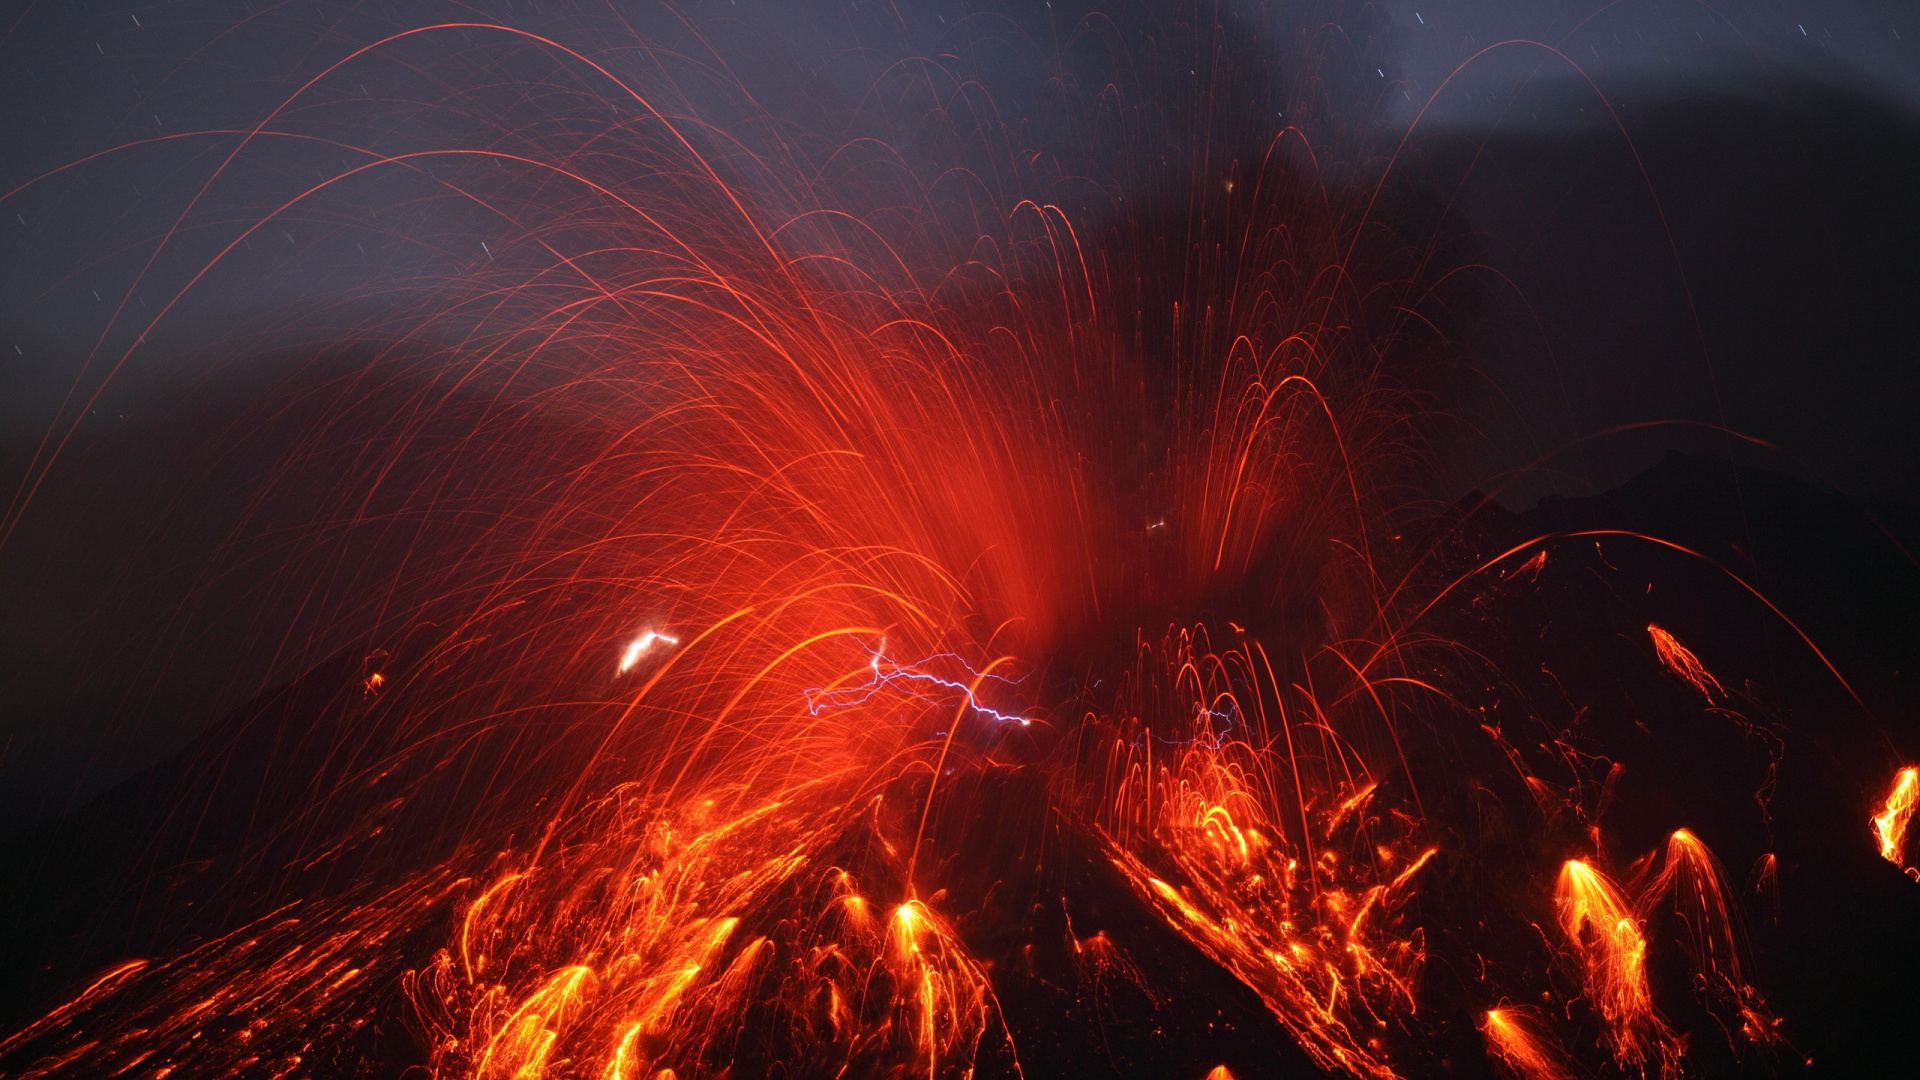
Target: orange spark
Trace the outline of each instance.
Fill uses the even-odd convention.
[[[1505,576],[1510,579],[1524,576],[1530,581],[1537,580],[1538,576],[1548,562],[1548,552],[1543,548],[1519,567]]]
[[[1564,1057],[1546,1035],[1533,1029],[1538,1020],[1527,1011],[1511,1007],[1489,1009],[1483,1016],[1480,1027],[1490,1055],[1509,1069],[1521,1080],[1573,1080],[1573,1073],[1565,1066]]]
[[[1714,972],[1737,983],[1741,980],[1741,962],[1722,872],[1718,860],[1690,830],[1680,829],[1670,835],[1662,870],[1647,890],[1648,899],[1669,896],[1682,914],[1698,970]]]
[[[1588,998],[1600,1019],[1614,1057],[1623,1066],[1643,1068],[1652,1063],[1668,1074],[1678,1066],[1678,1041],[1653,1005],[1646,969],[1647,942],[1641,924],[1615,885],[1587,862],[1576,859],[1565,862],[1556,888],[1556,905],[1560,927],[1582,962]]]
[[[1920,802],[1920,768],[1906,767],[1899,771],[1879,813],[1872,817],[1871,826],[1882,857],[1897,866],[1902,867],[1909,876],[1920,882],[1920,870],[1907,864],[1905,860],[1906,837],[1909,824],[1916,807]]]
[[[1678,918],[1681,940],[1692,964],[1697,984],[1729,1015],[1738,1016],[1733,1025],[1747,1042],[1764,1046],[1778,1042],[1777,1020],[1772,1016],[1762,995],[1745,974],[1746,946],[1736,907],[1728,901],[1728,890],[1721,864],[1703,842],[1688,829],[1679,829],[1670,836],[1660,873],[1647,885],[1641,901],[1643,911],[1665,898]]]
[[[1666,667],[1689,684],[1711,703],[1717,697],[1725,697],[1725,690],[1693,652],[1681,643],[1669,631],[1650,623],[1647,628],[1657,656]]]
[[[1163,701],[1171,726],[1165,735],[1119,739],[1112,770],[1121,779],[1104,811],[1111,858],[1139,895],[1173,928],[1249,986],[1322,1069],[1377,1080],[1397,1076],[1366,1030],[1384,1013],[1413,1007],[1412,989],[1423,958],[1417,934],[1395,924],[1395,915],[1410,884],[1433,853],[1414,846],[1404,831],[1366,813],[1382,786],[1370,780],[1325,785],[1310,808],[1294,789],[1285,803],[1275,797],[1294,764],[1285,758],[1218,735],[1216,726],[1235,722],[1241,705],[1225,683],[1228,664],[1246,675],[1243,687],[1251,697],[1270,676],[1246,652],[1196,658],[1190,637],[1163,642],[1165,653],[1154,665],[1188,681],[1200,667],[1220,673],[1220,687],[1182,683],[1181,698]],[[1146,768],[1157,738],[1176,747]]]

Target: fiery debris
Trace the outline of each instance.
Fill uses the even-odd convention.
[[[1677,916],[1678,936],[1690,962],[1696,985],[1703,988],[1709,1003],[1746,1045],[1764,1049],[1779,1044],[1778,1021],[1771,1013],[1761,993],[1750,980],[1746,938],[1719,859],[1688,829],[1673,832],[1665,849],[1662,869],[1644,888],[1640,907],[1648,912],[1662,902]]]
[[[1871,818],[1871,827],[1881,856],[1901,869],[1920,882],[1920,870],[1906,862],[1906,844],[1909,825],[1917,804],[1920,804],[1920,768],[1906,767],[1897,773],[1880,812]]]
[[[1507,1006],[1489,1010],[1483,1015],[1480,1027],[1491,1057],[1503,1064],[1520,1080],[1574,1080],[1574,1074],[1566,1064],[1564,1055],[1538,1027],[1537,1018],[1528,1010]]]
[[[1664,1075],[1676,1075],[1682,1046],[1654,1005],[1646,971],[1648,944],[1639,918],[1611,880],[1583,859],[1564,863],[1555,894],[1560,927],[1584,968],[1587,996],[1599,1018],[1614,1058],[1623,1067],[1656,1069]]]
[[[1257,658],[1237,651],[1221,656],[1194,656],[1186,638],[1166,644],[1178,702],[1161,735],[1147,722],[1114,746],[1108,774],[1122,778],[1104,815],[1110,855],[1143,900],[1153,904],[1169,924],[1253,989],[1321,1067],[1355,1076],[1385,1078],[1395,1076],[1371,1031],[1414,1010],[1413,986],[1423,956],[1420,933],[1397,924],[1396,912],[1434,851],[1419,848],[1409,830],[1372,819],[1364,811],[1377,786],[1319,791],[1313,803],[1280,801],[1280,792],[1305,790],[1298,761],[1222,735],[1222,729],[1244,722],[1269,733],[1290,723],[1271,683],[1262,685]],[[1230,672],[1245,674],[1246,700],[1227,690]],[[1371,833],[1377,851],[1354,851],[1354,841]],[[1211,672],[1201,681],[1186,673]]]
[[[1650,623],[1647,629],[1657,656],[1667,668],[1694,688],[1710,703],[1726,695],[1724,688],[1692,651],[1666,630]]]

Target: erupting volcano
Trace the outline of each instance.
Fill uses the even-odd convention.
[[[1375,122],[1393,88],[1371,58],[1387,16],[1364,6],[1228,20],[1194,5],[1169,16],[1039,5],[915,18],[873,7],[828,70],[798,70],[724,6],[571,38],[477,15],[353,39],[246,125],[126,139],[109,155],[191,144],[192,183],[88,359],[90,379],[133,363],[206,280],[321,229],[383,237],[412,252],[328,303],[282,306],[250,347],[280,374],[186,468],[272,462],[193,595],[254,572],[303,675],[247,704],[69,822],[15,840],[11,863],[50,890],[42,972],[0,1045],[5,1077],[421,1077],[495,1080],[1029,1076],[1660,1077],[1797,1074],[1818,1062],[1823,1030],[1796,1028],[1793,923],[1817,849],[1837,845],[1909,890],[1916,783],[1877,686],[1861,686],[1728,540],[1564,500],[1518,515],[1477,494],[1448,507],[1423,496],[1447,439],[1444,400],[1482,342],[1489,303],[1418,126]],[[83,381],[36,446],[3,527],[25,528],[108,385]],[[282,199],[235,216],[222,192],[283,152],[323,163]],[[1675,459],[1750,502],[1768,483]],[[6,194],[23,199],[85,164],[73,161]]]

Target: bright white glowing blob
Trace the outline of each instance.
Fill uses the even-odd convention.
[[[656,642],[663,642],[670,646],[678,644],[678,639],[655,631],[649,630],[630,642],[623,653],[617,668],[617,674],[624,675],[651,649]]]

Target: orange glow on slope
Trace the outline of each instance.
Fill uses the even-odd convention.
[[[1693,652],[1670,633],[1657,625],[1649,624],[1647,628],[1657,656],[1668,669],[1688,683],[1710,702],[1725,695],[1725,690]]]
[[[935,912],[918,900],[906,900],[878,919],[851,874],[815,859],[833,827],[831,792],[795,798],[731,814],[655,815],[622,798],[591,808],[581,825],[604,838],[535,868],[504,876],[468,906],[460,933],[461,956],[445,954],[412,985],[422,1016],[446,1017],[430,1075],[438,1077],[541,1077],[550,1062],[570,1062],[566,1074],[643,1079],[670,1067],[691,1076],[710,1046],[724,1044],[755,1009],[756,1031],[790,1041],[799,1057],[788,1064],[827,1072],[891,1061],[908,1075],[965,1074],[995,1015],[986,978]],[[747,920],[774,900],[769,894],[798,881],[822,901],[815,907],[787,908],[778,926],[755,932]],[[772,962],[786,952],[799,961],[784,970]]]
[[[1368,1033],[1387,1018],[1412,1012],[1414,983],[1423,956],[1419,934],[1398,925],[1395,915],[1411,884],[1435,852],[1417,847],[1403,825],[1372,819],[1365,810],[1378,785],[1302,778],[1298,758],[1219,737],[1215,726],[1257,711],[1275,688],[1262,683],[1257,658],[1240,651],[1195,657],[1190,636],[1164,643],[1165,655],[1143,674],[1174,672],[1172,719],[1161,736],[1147,727],[1114,745],[1107,772],[1116,778],[1103,827],[1114,863],[1168,924],[1252,988],[1321,1067],[1354,1076],[1384,1078],[1396,1075]],[[1229,671],[1244,674],[1245,701],[1226,690]],[[1372,848],[1354,852],[1347,846],[1374,829]],[[1255,725],[1285,724],[1281,715],[1254,720]],[[1297,795],[1290,804],[1276,797],[1281,790]],[[1297,792],[1313,790],[1311,806]]]
[[[1586,994],[1600,1020],[1614,1058],[1621,1066],[1641,1068],[1652,1066],[1669,1075],[1677,1069],[1680,1046],[1653,1004],[1646,968],[1647,943],[1641,923],[1610,879],[1584,861],[1575,859],[1564,863],[1556,890],[1556,905],[1560,928],[1579,957],[1585,974]]]
[[[1920,870],[1906,863],[1906,844],[1909,825],[1917,804],[1920,804],[1920,768],[1908,767],[1899,771],[1879,813],[1872,817],[1871,825],[1881,856],[1888,861],[1903,868],[1910,877],[1920,882]]]
[[[1527,1011],[1511,1007],[1502,1007],[1486,1011],[1480,1026],[1490,1056],[1507,1067],[1521,1080],[1573,1080],[1573,1074],[1565,1064],[1563,1056],[1545,1035],[1536,1030],[1536,1019]]]

